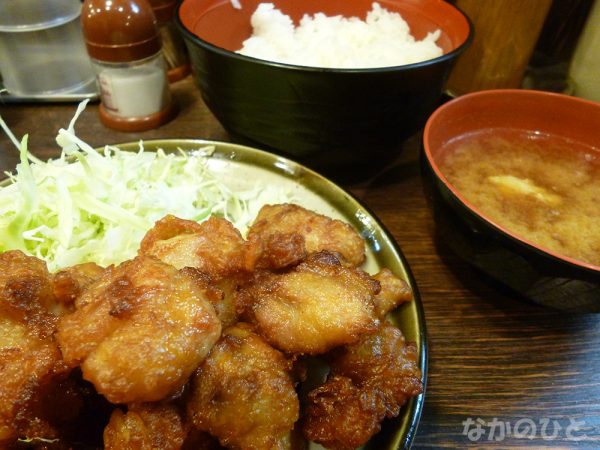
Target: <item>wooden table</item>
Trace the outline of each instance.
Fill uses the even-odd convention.
[[[429,357],[429,373],[425,407],[413,448],[577,448],[600,449],[600,315],[569,315],[522,302],[510,293],[502,292],[482,280],[478,273],[450,253],[436,237],[434,224],[422,191],[418,159],[420,136],[415,136],[407,144],[397,163],[369,181],[344,186],[376,213],[399,243],[414,273],[423,301],[428,329]],[[143,139],[162,138],[199,138],[228,140],[228,135],[206,108],[190,78],[174,84],[173,92],[181,111],[175,120],[159,129],[138,133],[121,133],[106,128],[98,121],[97,104],[89,104],[76,126],[77,135],[93,146]],[[0,113],[17,137],[29,132],[31,152],[44,158],[58,155],[54,139],[58,128],[67,126],[75,110],[74,104],[38,104],[0,104]],[[0,169],[13,170],[18,160],[17,152],[5,136],[0,136]]]

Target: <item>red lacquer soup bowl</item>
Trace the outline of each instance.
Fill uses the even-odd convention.
[[[516,90],[490,90],[469,94],[455,99],[439,107],[427,121],[423,139],[422,167],[427,196],[433,209],[439,237],[454,251],[476,267],[487,277],[500,282],[522,297],[543,305],[567,311],[600,312],[600,104],[566,95],[540,91]]]

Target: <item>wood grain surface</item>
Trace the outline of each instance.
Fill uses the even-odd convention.
[[[484,89],[505,88],[519,88],[550,7],[553,0],[495,0],[491,1],[475,0],[456,0],[455,5],[467,14],[473,23],[474,37],[471,45],[459,58],[451,74],[447,84],[448,91],[455,95],[459,95]]]
[[[424,411],[413,449],[470,448],[501,449],[513,448],[600,449],[600,315],[569,315],[529,304],[490,282],[452,254],[436,236],[435,227],[422,190],[419,167],[420,135],[416,135],[407,142],[396,163],[372,179],[344,186],[375,212],[399,243],[414,273],[423,301],[428,329],[430,370]],[[228,135],[207,110],[190,78],[173,85],[174,96],[180,108],[178,118],[161,128],[141,133],[122,133],[105,128],[98,120],[96,104],[89,105],[76,126],[77,134],[93,146],[152,138],[199,138],[229,140]],[[67,126],[75,110],[75,104],[0,104],[0,113],[17,136],[30,133],[30,150],[38,156],[45,158],[58,154],[54,138],[58,129]],[[18,153],[3,134],[0,138],[0,169],[14,170]]]

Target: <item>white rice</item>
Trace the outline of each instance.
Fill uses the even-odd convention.
[[[367,68],[403,65],[419,62],[441,56],[444,51],[435,44],[441,33],[439,29],[430,33],[422,40],[416,40],[410,33],[409,26],[399,13],[389,11],[374,2],[364,22],[357,17],[327,16],[321,12],[313,16],[305,15],[301,20],[299,26],[295,27],[290,17],[284,14],[271,3],[260,3],[252,16],[253,35],[244,42],[243,47],[237,52],[244,55],[266,60],[304,66],[335,68]]]

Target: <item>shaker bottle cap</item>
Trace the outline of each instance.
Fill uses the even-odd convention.
[[[177,4],[177,0],[149,0],[159,24],[163,24],[169,22],[173,17]]]
[[[118,63],[143,59],[152,56],[161,50],[161,44],[157,21],[151,6],[147,0],[84,0],[81,19],[83,33],[88,53],[91,58],[101,61]]]

